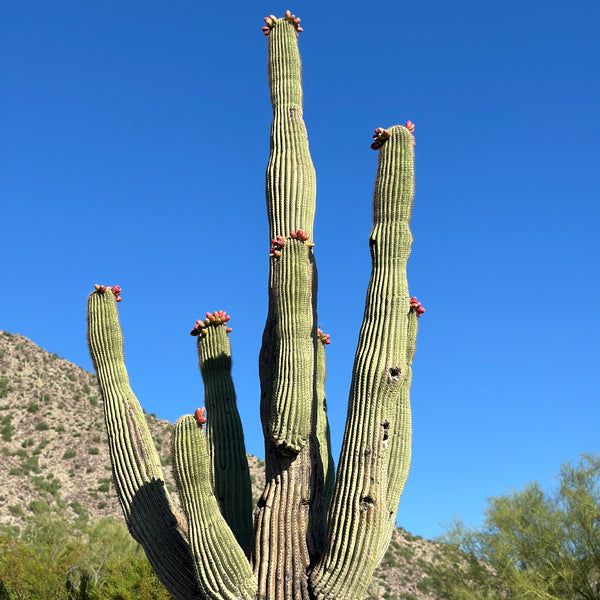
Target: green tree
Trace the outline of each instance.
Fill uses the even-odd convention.
[[[431,573],[426,584],[449,600],[510,599],[560,600],[600,600],[600,454],[587,454],[581,456],[577,464],[567,463],[561,467],[556,487],[545,491],[536,482],[526,485],[522,490],[490,499],[483,525],[480,529],[470,530],[457,521],[447,534],[446,563]]]

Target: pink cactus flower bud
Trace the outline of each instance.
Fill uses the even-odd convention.
[[[268,36],[270,32],[270,28],[266,26],[264,26],[263,28],[262,26],[262,31],[265,36]]]
[[[421,314],[423,314],[424,313],[426,309],[422,306],[420,306],[417,308],[417,312]]]
[[[412,297],[411,299],[410,297],[410,302],[412,303],[416,303],[418,301],[416,297]]]
[[[281,252],[278,250],[274,250],[273,252],[273,256],[276,258],[280,258],[281,256]]]
[[[204,327],[201,331],[201,333],[203,336],[207,336],[208,334],[208,330],[205,328]]]
[[[227,333],[231,333],[232,332],[232,328],[231,327],[227,327],[226,330]]]
[[[295,237],[296,239],[296,232],[292,231],[290,231],[290,237],[294,239]]]
[[[196,410],[194,415],[199,425],[201,425],[205,424],[207,420],[206,417],[206,409],[203,407]]]
[[[278,21],[276,16],[271,14],[270,16],[269,14],[269,18],[274,22]]]
[[[301,19],[297,17],[293,19],[294,23],[299,24],[301,20]]]
[[[286,10],[285,15],[286,19],[287,18],[291,17],[291,13],[290,10]]]
[[[120,302],[122,301],[122,297],[118,296],[117,298],[116,296],[116,302]]]
[[[206,319],[207,317],[209,320],[212,315],[212,313],[208,312],[206,312]]]
[[[412,134],[415,128],[415,125],[410,120],[406,122],[405,126],[409,131]]]
[[[331,344],[331,340],[330,339],[326,339],[324,342],[325,345],[329,345]]]
[[[204,321],[204,323],[206,326],[210,325],[210,319],[208,316]]]

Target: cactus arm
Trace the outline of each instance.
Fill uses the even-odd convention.
[[[174,470],[183,505],[188,518],[190,543],[195,562],[197,578],[204,596],[216,600],[254,600],[257,586],[252,570],[243,550],[239,545],[221,512],[210,485],[210,463],[205,436],[202,429],[194,417],[187,415],[176,422],[173,440],[173,458]]]
[[[169,593],[179,600],[195,600],[199,597],[187,535],[187,522],[172,503],[166,488],[159,459],[146,424],[142,409],[131,389],[124,362],[122,333],[119,322],[115,295],[102,285],[88,297],[88,342],[91,356],[97,375],[102,397],[115,487],[130,533],[143,547],[154,570]]]
[[[316,373],[315,380],[317,405],[315,409],[316,425],[316,435],[323,472],[323,516],[326,517],[332,494],[335,480],[334,463],[331,450],[330,431],[327,416],[327,407],[325,390],[326,372],[326,356],[325,347],[330,344],[329,336],[318,329],[317,333],[316,356]]]
[[[416,333],[416,317],[410,303],[406,278],[406,265],[412,242],[409,224],[414,192],[413,161],[413,139],[408,129],[398,126],[391,129],[387,141],[373,146],[380,150],[374,195],[373,226],[370,238],[372,270],[353,371],[346,426],[334,494],[330,508],[325,550],[311,577],[311,585],[315,598],[320,600],[338,598],[362,598],[374,570],[382,558],[393,531],[400,493],[407,477],[410,460],[411,429],[408,396],[410,369]]]
[[[311,248],[316,192],[315,173],[310,156],[306,129],[302,117],[301,65],[296,38],[296,28],[288,17],[274,20],[268,39],[268,67],[273,115],[270,138],[271,150],[266,173],[266,198],[270,237],[272,241],[269,280],[269,316],[263,339],[263,355],[268,356],[268,374],[262,382],[265,406],[261,412],[268,418],[264,433],[285,452],[297,454],[307,441],[311,428],[313,393],[314,346],[313,339],[314,321],[313,314],[314,258]]]
[[[236,403],[236,394],[231,374],[232,364],[230,343],[228,334],[230,330],[227,326],[229,318],[222,310],[211,314],[207,313],[205,321],[197,323],[202,326],[192,330],[192,334],[197,332],[197,342],[200,370],[203,378],[205,391],[205,404],[209,417],[207,421],[207,441],[211,463],[211,472],[213,480],[213,489],[223,515],[245,553],[249,555],[253,531],[252,512],[252,490],[245,449],[243,430]]]

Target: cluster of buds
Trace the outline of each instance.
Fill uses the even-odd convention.
[[[190,333],[193,336],[200,336],[198,335],[206,336],[208,333],[208,327],[212,325],[216,326],[227,323],[230,319],[230,316],[224,311],[220,310],[212,313],[208,312],[207,311],[205,320],[196,320],[196,323]],[[227,334],[231,332],[233,328],[228,327],[226,328]]]
[[[100,293],[105,293],[107,289],[112,291],[116,298],[116,302],[120,302],[122,300],[121,295],[121,289],[119,285],[113,286],[106,286],[97,284],[93,287]]]
[[[316,245],[312,242],[308,241],[309,239],[309,235],[302,230],[297,230],[296,232],[292,231],[290,232],[290,236],[292,239],[296,239],[302,242],[306,245],[310,247],[314,247]]]
[[[331,343],[330,336],[329,334],[325,334],[320,327],[317,330],[317,337],[324,345],[328,345]]]
[[[290,22],[294,27],[296,31],[296,37],[298,37],[298,34],[304,30],[299,26],[300,18],[298,18],[294,15],[288,10],[287,10],[284,17],[285,21]],[[263,35],[268,36],[271,30],[275,25],[278,19],[274,15],[270,15],[264,18],[265,26],[262,27]]]
[[[379,150],[383,145],[391,136],[391,132],[379,127],[374,130],[374,134],[372,137],[374,141],[371,145],[371,149],[375,150]]]
[[[281,235],[277,235],[274,239],[271,240],[270,251],[269,257],[274,258],[281,258],[281,250],[285,243],[285,239]]]
[[[413,138],[413,146],[417,145],[416,144],[414,133],[415,125],[410,120],[406,122],[405,126],[411,134]]]
[[[196,409],[194,415],[198,424],[200,427],[205,424],[207,420],[206,417],[206,409],[203,407]]]
[[[411,299],[410,297],[410,308],[414,310],[416,310],[417,316],[418,317],[420,317],[425,311],[425,309],[417,299],[416,297],[412,297]]]

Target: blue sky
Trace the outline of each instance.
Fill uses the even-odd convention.
[[[3,289],[0,299],[0,329],[25,335],[43,347],[91,370],[85,339],[85,300],[94,283],[121,284],[124,301],[120,304],[127,363],[133,387],[146,411],[172,421],[202,404],[203,393],[190,326],[207,310],[225,309],[231,316],[234,376],[249,451],[262,457],[257,360],[267,303],[268,234],[264,203],[264,181],[270,121],[262,16],[290,9],[301,18],[305,117],[318,180],[315,248],[319,271],[319,318],[333,342],[328,348],[327,391],[336,457],[341,443],[351,369],[370,270],[368,242],[376,154],[369,149],[372,129],[412,120],[416,125],[416,194],[408,285],[428,309],[420,324],[413,388],[413,461],[397,522],[413,533],[433,538],[455,515],[476,526],[488,498],[535,479],[548,486],[562,462],[597,448],[600,422],[598,371],[598,242],[600,182],[599,3],[526,1],[445,3],[435,0],[403,6],[393,2],[331,4],[299,1],[295,6],[229,1],[226,11],[207,10],[195,2],[22,2],[4,6],[0,29],[2,133],[0,137],[0,248]]]

